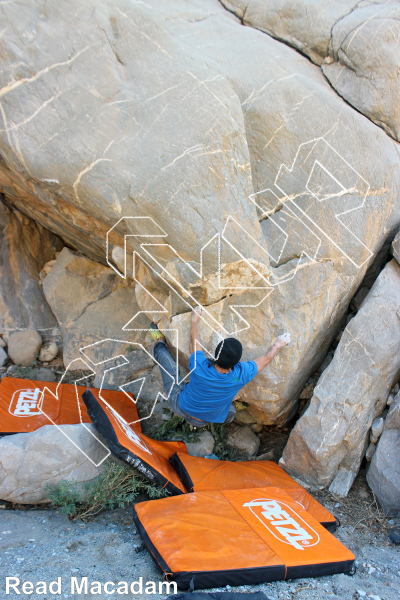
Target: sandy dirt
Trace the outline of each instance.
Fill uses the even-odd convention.
[[[2,508],[0,512],[0,598],[43,600],[58,598],[80,598],[84,600],[106,599],[113,600],[124,598],[139,600],[146,598],[167,599],[168,593],[158,593],[158,585],[162,580],[147,549],[138,553],[134,549],[141,546],[142,541],[133,523],[131,508],[104,512],[91,522],[71,521],[65,516],[52,509],[9,510]],[[327,494],[319,496],[328,509],[338,515],[342,524],[335,535],[356,554],[357,571],[354,576],[340,575],[311,579],[291,580],[254,586],[232,587],[232,591],[250,592],[263,590],[271,600],[323,600],[368,598],[372,600],[400,600],[400,547],[392,544],[387,537],[388,528],[396,526],[398,521],[384,519],[374,504],[372,495],[365,497],[364,481],[361,475],[351,498],[338,502]],[[71,594],[70,577],[88,577],[88,581],[114,581],[138,581],[143,577],[143,583],[155,581],[157,587],[157,594],[138,593],[123,595],[91,594]],[[29,595],[12,593],[5,595],[5,577],[17,577],[23,582],[51,581],[62,577],[62,595],[33,593]]]

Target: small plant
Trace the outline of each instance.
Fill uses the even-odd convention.
[[[225,423],[212,423],[206,428],[210,431],[214,438],[215,442],[213,453],[221,460],[235,460],[235,456],[233,450],[226,447],[226,443],[228,435],[227,427]]]
[[[173,416],[173,417],[165,421],[158,427],[154,433],[155,439],[162,440],[180,439],[187,442],[195,442],[199,441],[198,430],[195,430],[193,426],[188,423],[182,418],[176,415]]]
[[[222,460],[231,460],[235,458],[232,450],[226,447],[226,440],[228,436],[228,432],[224,423],[211,423],[207,426],[201,429],[196,429],[182,418],[175,415],[168,420],[163,422],[156,430],[154,434],[154,438],[161,440],[182,439],[183,441],[192,443],[200,440],[199,435],[203,429],[210,431],[214,438],[215,444],[213,452],[217,456]]]
[[[123,508],[127,504],[132,503],[141,492],[153,499],[167,496],[168,492],[152,485],[141,475],[126,465],[119,465],[115,463],[109,463],[104,473],[91,482],[80,483],[63,480],[52,486],[46,486],[47,495],[53,507],[57,508],[62,514],[67,514],[71,520],[81,519],[85,522],[89,521],[105,509]]]

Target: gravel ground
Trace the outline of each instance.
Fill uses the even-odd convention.
[[[141,593],[123,595],[91,594],[71,594],[70,577],[88,577],[88,581],[129,581],[138,581],[141,576],[144,582],[153,581],[158,585],[162,580],[150,556],[146,550],[136,554],[135,547],[141,546],[141,539],[132,522],[131,510],[123,509],[105,512],[89,523],[73,521],[53,510],[0,510],[0,598],[47,600],[55,598],[78,598],[94,600],[102,599],[115,600],[122,598],[141,600],[145,598],[163,599],[169,597],[165,592],[152,595]],[[359,567],[355,576],[337,575],[313,579],[292,580],[262,585],[233,588],[233,591],[249,592],[263,590],[271,600],[308,599],[324,600],[368,598],[372,600],[400,600],[400,547],[393,545],[384,533],[374,533],[366,529],[359,531],[346,523],[337,531],[337,537],[354,552]],[[5,580],[7,576],[19,577],[21,581],[44,581],[48,583],[58,577],[62,578],[62,595],[47,593],[17,594],[13,592],[5,596]],[[333,507],[326,503],[328,509]]]

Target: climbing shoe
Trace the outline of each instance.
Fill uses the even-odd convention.
[[[158,329],[157,325],[153,322],[151,322],[149,327],[151,335],[155,341],[159,341],[160,339],[165,337],[163,333]]]

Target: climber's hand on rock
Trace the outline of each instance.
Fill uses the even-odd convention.
[[[275,344],[276,345],[280,348],[281,348],[286,345],[291,341],[289,332],[285,332],[277,337]]]
[[[201,315],[202,317],[205,313],[204,309],[200,306],[197,306],[193,309],[192,314],[192,324],[195,324],[199,322]]]

